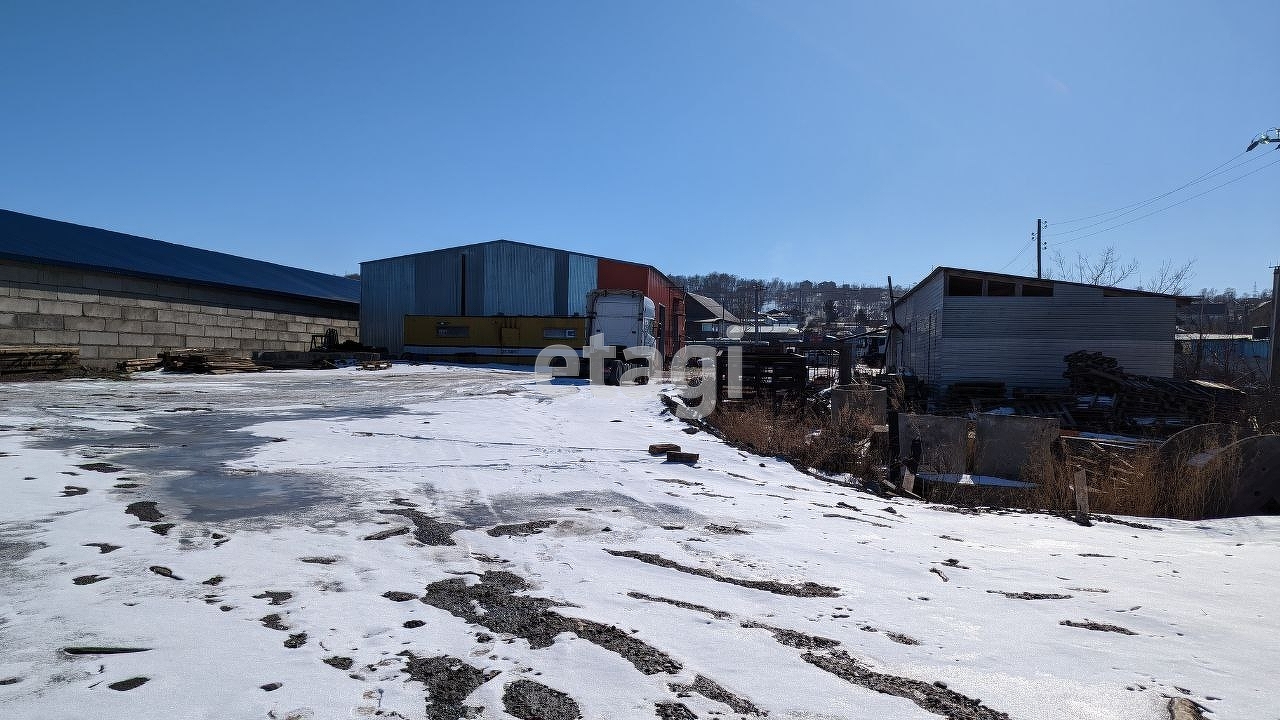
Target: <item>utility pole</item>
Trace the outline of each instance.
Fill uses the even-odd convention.
[[[1272,314],[1271,329],[1268,352],[1269,356],[1269,382],[1272,388],[1280,387],[1280,350],[1277,346],[1280,342],[1280,266],[1273,266]],[[1275,128],[1256,136],[1247,147],[1245,152],[1253,151],[1258,146],[1270,143],[1280,143],[1280,128]]]
[[[1035,239],[1037,250],[1036,254],[1037,262],[1037,278],[1042,279],[1042,235],[1043,219],[1037,219],[1037,226]]]
[[[1269,345],[1269,355],[1270,363],[1269,378],[1272,388],[1280,387],[1280,347],[1276,347],[1280,344],[1280,266],[1274,266],[1273,271],[1273,286],[1271,303],[1272,311],[1271,331]]]
[[[762,287],[760,283],[756,283],[752,286],[755,292],[755,340],[759,341],[760,317],[760,294]]]

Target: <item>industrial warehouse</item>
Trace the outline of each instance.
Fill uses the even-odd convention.
[[[0,209],[0,348],[52,348],[89,366],[113,368],[125,360],[155,359],[157,354],[185,348],[209,349],[246,358],[259,351],[309,351],[315,335],[354,341],[357,337],[359,284],[349,279]]]
[[[425,357],[530,363],[541,349],[557,343],[580,349],[589,332],[590,298],[601,291],[630,291],[651,302],[652,344],[667,362],[686,341],[686,295],[683,289],[653,266],[503,240],[487,242],[361,263],[360,335],[364,345],[387,348],[390,353]],[[642,330],[636,328],[629,342],[620,342],[625,347],[645,344]],[[637,307],[637,317],[644,318],[644,307]]]

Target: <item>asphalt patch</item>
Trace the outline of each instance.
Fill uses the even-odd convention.
[[[633,591],[628,593],[628,596],[637,599],[668,604],[685,609],[706,613],[718,619],[727,619],[731,617],[731,613],[726,612],[689,602],[645,594],[640,592]]]
[[[267,628],[279,631],[286,631],[290,628],[283,623],[281,615],[277,613],[273,613],[261,618],[260,619],[261,624]]]
[[[621,656],[646,675],[678,672],[682,666],[664,653],[616,627],[588,620],[568,617],[552,612],[551,608],[565,605],[552,600],[515,594],[528,590],[529,586],[523,578],[505,571],[485,571],[478,582],[468,585],[463,578],[451,578],[433,583],[427,587],[421,602],[446,611],[455,616],[494,632],[512,635],[526,639],[532,649],[550,647],[560,633],[572,632],[580,638]]]
[[[817,649],[829,649],[837,646],[841,643],[836,640],[820,636],[811,635],[788,629],[775,627],[752,621],[744,621],[739,624],[744,628],[765,629],[772,633],[775,640],[781,644],[794,648],[810,650]]]
[[[674,692],[693,692],[709,699],[726,705],[736,713],[744,715],[750,714],[762,717],[769,714],[750,701],[735,694],[706,677],[701,675],[696,675],[694,682],[687,684],[672,683],[668,687]]]
[[[451,536],[453,532],[463,529],[463,526],[441,522],[417,510],[396,508],[379,510],[382,514],[402,516],[410,520],[416,528],[414,538],[425,545],[434,546],[452,546],[456,544]]]
[[[697,715],[692,712],[689,708],[681,703],[675,702],[660,702],[655,704],[655,715],[661,720],[698,720]]]
[[[725,576],[709,570],[684,565],[655,554],[629,550],[620,551],[605,549],[611,555],[635,559],[645,563],[707,578],[720,582],[770,592],[776,594],[798,597],[837,597],[839,588],[810,582],[797,584],[783,583],[778,581],[750,580]]]
[[[151,523],[157,522],[164,517],[163,513],[159,512],[157,508],[157,503],[153,501],[139,501],[130,504],[125,508],[125,512],[135,516],[139,521]]]
[[[558,521],[550,520],[536,521],[518,524],[500,525],[494,526],[485,532],[491,537],[510,536],[527,536],[540,533],[544,530],[555,525]]]
[[[475,708],[466,707],[463,702],[473,691],[497,675],[499,671],[485,671],[470,665],[462,660],[444,655],[426,658],[415,657],[412,653],[406,651],[399,654],[407,658],[403,672],[426,687],[427,694],[426,717],[430,720],[460,720],[465,717],[474,717]]]
[[[1109,624],[1095,622],[1087,619],[1083,621],[1078,621],[1066,620],[1060,621],[1059,625],[1105,632],[1111,632],[1130,636],[1137,635],[1136,632],[1120,626]]]
[[[980,699],[970,698],[947,688],[941,683],[932,683],[874,671],[842,650],[836,650],[825,654],[807,652],[802,655],[802,659],[853,684],[884,694],[901,697],[911,701],[924,710],[944,717],[950,720],[1009,720],[1009,715],[983,705]]]
[[[122,472],[124,468],[105,462],[96,462],[77,465],[78,468],[86,470],[107,473]]]
[[[282,604],[293,597],[293,593],[286,591],[270,591],[268,590],[252,597],[255,599],[270,599],[269,605],[277,606]]]
[[[504,686],[503,702],[506,713],[521,720],[575,720],[581,717],[581,712],[576,701],[567,694],[528,679],[521,679]]]

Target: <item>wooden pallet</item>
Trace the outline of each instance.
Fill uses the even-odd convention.
[[[29,374],[64,371],[79,367],[79,347],[71,346],[36,345],[16,345],[14,346],[0,346],[0,375]]]
[[[248,358],[234,356],[223,350],[211,349],[190,348],[163,352],[160,356],[163,368],[167,371],[209,374],[224,374],[246,372],[262,372],[270,368],[258,365]]]

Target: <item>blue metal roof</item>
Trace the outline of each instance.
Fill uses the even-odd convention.
[[[172,279],[328,300],[358,303],[360,298],[360,282],[338,276],[201,249],[4,210],[0,210],[0,257],[26,262],[74,267],[150,277]]]

